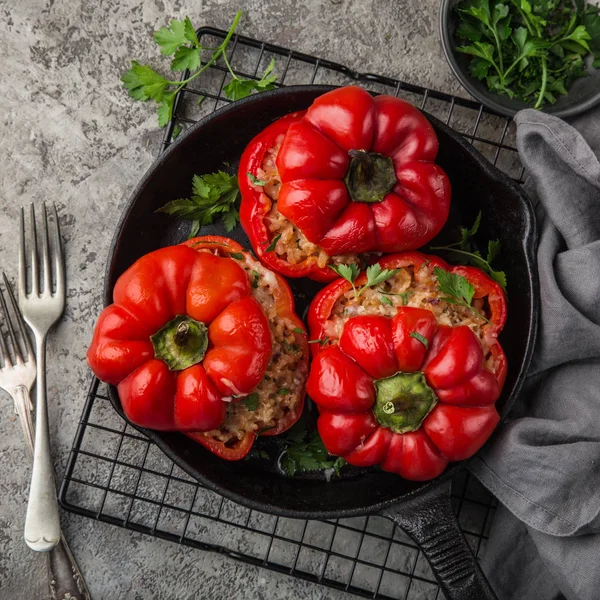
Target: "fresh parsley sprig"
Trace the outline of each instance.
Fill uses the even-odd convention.
[[[366,269],[367,282],[361,288],[357,289],[355,285],[355,281],[360,273],[360,269],[356,264],[344,265],[330,265],[330,268],[334,271],[341,277],[351,283],[354,293],[357,298],[361,295],[364,290],[375,286],[386,281],[398,273],[400,269],[383,269],[377,262]]]
[[[434,274],[437,280],[438,288],[445,296],[441,299],[450,304],[461,306],[469,310],[474,315],[488,323],[491,323],[486,317],[472,307],[472,302],[475,291],[474,286],[468,282],[466,278],[458,274],[448,272],[440,267],[434,267]]]
[[[487,251],[485,258],[477,248],[474,241],[474,237],[478,232],[481,221],[482,214],[480,210],[473,224],[470,228],[460,227],[460,241],[443,246],[433,246],[430,250],[443,250],[454,253],[459,256],[463,257],[467,263],[472,264],[485,272],[504,289],[506,293],[507,281],[505,272],[494,268],[492,263],[500,253],[501,249],[501,244],[499,240],[488,240]]]
[[[241,78],[233,70],[229,62],[226,51],[229,43],[236,30],[242,15],[242,11],[238,11],[226,36],[216,48],[202,45],[198,39],[191,21],[187,16],[182,20],[172,19],[167,27],[163,27],[154,33],[154,40],[159,47],[162,55],[172,57],[170,68],[175,73],[189,71],[191,75],[180,81],[166,78],[151,67],[133,60],[130,69],[120,78],[130,97],[136,100],[146,102],[153,99],[157,106],[159,127],[164,127],[172,120],[174,103],[178,92],[189,83],[198,77],[222,57],[225,64],[232,77],[231,81],[223,87],[225,95],[233,101],[246,97],[254,91],[262,91],[273,89],[277,76],[272,73],[275,65],[273,58],[260,80]],[[201,55],[204,51],[213,52],[203,64]]]
[[[336,265],[330,265],[329,268],[335,272],[341,277],[347,281],[351,283],[353,290],[356,295],[357,291],[355,285],[355,281],[360,273],[360,268],[355,264],[353,263],[348,265],[344,264]]]
[[[281,468],[290,478],[297,473],[333,469],[335,474],[339,476],[340,470],[345,463],[342,457],[333,458],[329,455],[316,429],[308,433],[305,423],[301,421],[290,429],[288,433],[280,437],[280,441],[284,444],[285,448],[280,460]]]
[[[190,198],[182,198],[167,203],[156,211],[166,213],[176,218],[193,221],[189,237],[195,237],[199,230],[200,226],[213,223],[215,218],[220,217],[227,231],[232,231],[236,226],[239,220],[238,203],[240,196],[237,176],[228,174],[222,171],[201,176],[195,175],[192,181],[192,194]]]
[[[557,96],[567,94],[570,86],[575,79],[586,75],[585,58],[592,53],[595,67],[600,67],[600,8],[581,0],[468,0],[464,0],[456,5],[459,22],[455,35],[462,43],[456,50],[470,56],[469,71],[472,76],[485,82],[489,90],[528,102],[536,108],[556,102]]]

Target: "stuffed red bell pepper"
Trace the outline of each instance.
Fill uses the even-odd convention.
[[[289,277],[308,277],[320,281],[330,281],[336,277],[327,265],[358,262],[356,255],[367,252],[395,252],[417,248],[429,241],[440,231],[448,216],[450,201],[450,183],[444,171],[434,163],[438,149],[438,140],[433,128],[424,115],[410,103],[395,97],[383,95],[374,97],[360,87],[351,86],[337,89],[318,97],[308,110],[285,116],[268,127],[251,141],[241,159],[238,178],[242,195],[240,219],[255,252],[269,267]]]
[[[215,236],[205,236],[149,253],[138,260],[117,281],[113,294],[114,303],[103,310],[98,320],[87,356],[91,368],[101,380],[116,386],[126,416],[135,424],[149,429],[182,431],[224,459],[239,460],[248,453],[257,435],[275,435],[291,427],[302,412],[308,366],[308,346],[303,324],[294,313],[294,301],[288,285],[281,277],[269,271],[233,240]]]
[[[357,466],[377,466],[411,480],[426,480],[438,476],[450,461],[463,460],[473,455],[488,438],[500,419],[494,404],[499,397],[506,375],[507,361],[497,338],[506,321],[506,302],[502,289],[481,271],[472,267],[451,267],[438,257],[412,252],[386,256],[379,261],[381,283],[372,286],[364,273],[352,283],[343,279],[331,283],[316,296],[309,310],[309,327],[315,353],[307,385],[308,392],[319,408],[318,430],[328,451]]]

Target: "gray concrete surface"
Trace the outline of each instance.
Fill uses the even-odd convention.
[[[58,478],[62,476],[90,378],[84,355],[101,302],[101,282],[109,243],[121,210],[133,187],[157,154],[162,133],[157,130],[155,114],[149,106],[129,100],[118,79],[132,58],[162,64],[150,35],[171,17],[190,16],[194,23],[227,27],[238,7],[245,11],[239,31],[279,44],[335,60],[355,68],[385,74],[451,92],[461,93],[443,58],[437,33],[438,1],[364,0],[195,0],[149,0],[143,3],[132,0],[23,0],[11,2],[0,1],[0,122],[0,255],[2,268],[14,281],[19,207],[43,200],[56,203],[60,211],[67,254],[68,303],[66,313],[49,342],[48,388],[54,460]],[[69,514],[62,514],[63,526],[95,599],[245,598],[346,598],[350,596],[209,553],[193,550]],[[33,599],[45,597],[47,583],[44,558],[27,550],[22,535],[29,471],[20,431],[7,398],[0,398],[0,599]]]

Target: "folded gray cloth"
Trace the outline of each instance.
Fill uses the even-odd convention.
[[[540,325],[534,359],[522,393],[508,421],[501,427],[493,443],[471,463],[472,473],[505,505],[497,511],[483,561],[484,568],[500,600],[598,600],[600,596],[600,164],[594,150],[600,153],[600,111],[594,111],[576,124],[589,141],[563,120],[532,110],[523,110],[516,117],[518,150],[528,173],[527,190],[535,201],[539,228],[539,246],[537,254],[541,290]]]

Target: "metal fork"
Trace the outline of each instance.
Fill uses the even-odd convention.
[[[19,304],[25,320],[34,333],[37,362],[36,423],[33,466],[25,526],[25,539],[28,546],[37,551],[49,551],[60,541],[60,526],[50,446],[46,394],[46,340],[48,331],[63,313],[65,302],[64,262],[56,206],[53,207],[54,227],[52,245],[49,239],[47,211],[43,202],[41,225],[41,266],[38,257],[38,245],[34,205],[30,206],[29,234],[26,248],[26,237],[24,212],[21,208],[19,259]],[[27,266],[29,266],[31,291],[27,289]],[[52,289],[52,271],[54,271],[55,289]],[[43,280],[40,288],[40,274]]]
[[[29,394],[36,377],[36,363],[24,322],[7,277],[3,274],[4,286],[15,318],[11,319],[4,293],[0,287],[0,307],[8,333],[8,340],[12,348],[13,361],[4,335],[0,331],[0,356],[3,364],[0,368],[0,388],[4,389],[13,399],[15,410],[21,424],[29,454],[33,458],[34,450],[34,430],[31,415],[32,407]],[[69,598],[83,600],[90,600],[91,596],[77,563],[62,533],[60,541],[48,554],[50,598]],[[18,343],[15,328],[22,341],[22,349]]]
[[[16,317],[16,323],[23,341],[23,346],[26,352],[21,351],[12,322],[10,318],[5,298],[0,287],[0,304],[8,332],[10,342],[13,350],[14,362],[9,351],[7,342],[4,336],[0,331],[0,356],[3,364],[0,370],[0,387],[8,393],[13,400],[15,412],[19,419],[28,448],[33,456],[34,445],[32,415],[33,408],[30,398],[30,390],[36,378],[36,369],[35,358],[20,313],[17,309],[14,296],[4,274],[5,286]]]

